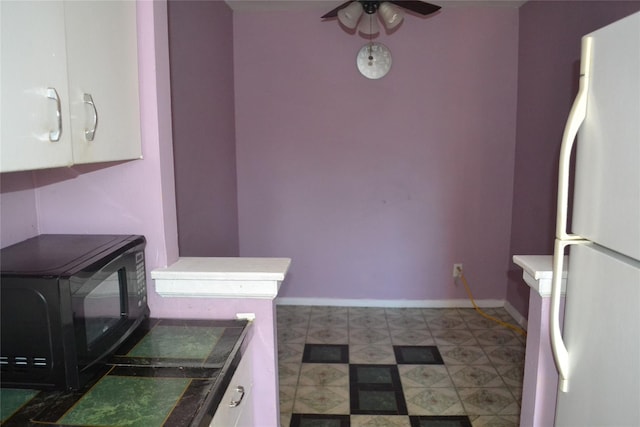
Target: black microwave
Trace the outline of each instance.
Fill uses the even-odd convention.
[[[50,389],[78,389],[92,377],[92,367],[110,355],[149,315],[147,299],[144,249],[147,241],[141,235],[91,235],[43,234],[0,250],[0,318],[0,380],[2,387]]]

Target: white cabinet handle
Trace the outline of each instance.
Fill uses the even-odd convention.
[[[245,391],[243,386],[237,386],[235,390],[238,393],[240,393],[240,396],[238,400],[233,400],[229,403],[229,407],[236,407],[240,405],[242,401],[245,394]]]
[[[62,129],[61,104],[59,96],[55,88],[47,88],[46,94],[49,99],[56,101],[56,129],[49,131],[49,140],[52,142],[56,142],[60,140]]]
[[[86,93],[85,93],[83,99],[84,103],[92,107],[93,114],[91,127],[89,129],[85,129],[85,139],[88,141],[93,141],[94,139],[97,126],[98,122],[98,115],[96,107],[91,95]]]

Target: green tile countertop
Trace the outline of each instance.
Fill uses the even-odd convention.
[[[82,389],[75,391],[44,391],[1,388],[0,393],[0,420],[3,426],[51,425],[56,426],[138,426],[142,427],[167,426],[208,426],[241,358],[250,328],[247,320],[199,320],[149,319],[117,351],[107,362],[96,367],[94,377]]]

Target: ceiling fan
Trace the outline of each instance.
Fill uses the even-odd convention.
[[[378,12],[387,29],[391,30],[401,23],[403,17],[402,8],[424,16],[431,14],[439,10],[441,7],[427,2],[415,0],[405,1],[398,1],[394,0],[382,1],[350,0],[338,6],[321,17],[323,19],[338,17],[339,21],[348,28],[355,29],[363,13],[366,13],[368,20],[362,20],[361,24],[357,29],[364,34],[374,34],[378,31],[375,16]],[[373,22],[376,28],[366,28],[367,23],[371,27]]]
[[[340,23],[347,28],[354,30],[357,26],[357,31],[369,38],[369,43],[361,48],[356,59],[356,63],[361,74],[370,79],[379,79],[387,74],[391,66],[391,55],[389,49],[381,43],[374,43],[372,39],[375,34],[379,33],[378,16],[389,31],[395,29],[403,20],[402,8],[424,16],[437,11],[442,7],[422,1],[397,1],[393,0],[383,1],[349,0],[322,16],[322,19],[337,17]]]

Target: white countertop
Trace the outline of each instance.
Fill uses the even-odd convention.
[[[551,283],[553,275],[553,255],[513,255],[513,262],[523,269],[523,277],[525,281],[531,288],[535,290],[543,297],[549,297],[551,294]],[[569,257],[565,256],[563,266],[561,294],[565,292],[566,279],[569,262]]]
[[[181,257],[177,262],[165,268],[153,270],[151,274],[153,279],[168,279],[179,278],[183,279],[236,280],[248,279],[253,280],[283,280],[291,262],[290,258],[260,258],[238,257]]]
[[[289,268],[291,262],[291,258],[213,257],[181,257],[178,261],[168,267],[156,269],[151,272],[151,277],[156,281],[156,292],[163,296],[203,297],[250,298],[275,298]]]

